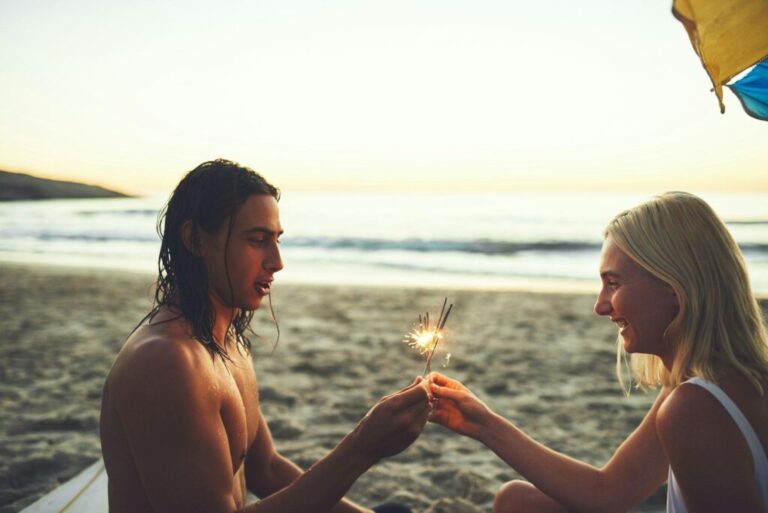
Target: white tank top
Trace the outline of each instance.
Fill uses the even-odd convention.
[[[768,507],[768,459],[760,441],[752,427],[741,411],[717,384],[695,377],[684,382],[701,386],[711,393],[723,406],[733,419],[742,433],[751,451],[755,472],[755,479],[762,498],[764,507]],[[667,513],[688,513],[680,489],[670,466],[668,478],[667,507]]]

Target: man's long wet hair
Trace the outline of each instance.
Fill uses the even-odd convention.
[[[218,355],[225,360],[229,359],[224,349],[214,341],[213,330],[215,315],[209,297],[208,274],[202,258],[189,250],[184,244],[182,234],[184,222],[190,221],[191,244],[198,249],[200,230],[212,234],[227,224],[224,259],[231,301],[234,295],[227,260],[227,253],[235,216],[242,204],[252,195],[269,195],[279,201],[280,191],[251,169],[225,159],[218,159],[200,164],[183,178],[158,216],[157,230],[161,238],[161,247],[158,262],[158,276],[153,308],[148,316],[150,321],[163,305],[180,313],[190,326],[194,337],[204,345],[214,356]],[[249,352],[251,344],[246,334],[253,316],[253,311],[240,309],[232,322],[230,330],[238,346]]]

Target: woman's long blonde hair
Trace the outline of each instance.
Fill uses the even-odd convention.
[[[681,192],[668,192],[616,216],[609,224],[604,233],[626,254],[642,267],[674,289],[679,303],[679,312],[664,334],[665,342],[671,345],[675,355],[672,369],[668,371],[656,355],[632,354],[631,376],[640,387],[676,386],[693,375],[717,382],[715,363],[719,361],[731,365],[744,375],[760,394],[764,393],[763,384],[768,376],[768,337],[760,308],[752,292],[742,254],[722,221],[707,203],[692,194]],[[618,344],[617,371],[621,382],[621,361],[626,359],[622,345]]]

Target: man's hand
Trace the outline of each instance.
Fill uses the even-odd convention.
[[[384,397],[374,406],[358,424],[354,432],[360,443],[362,451],[369,455],[373,462],[399,453],[411,445],[420,434],[424,427],[430,412],[429,397],[425,382],[420,377],[413,384],[393,394]]]

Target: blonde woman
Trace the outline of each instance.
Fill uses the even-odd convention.
[[[489,408],[460,382],[433,373],[431,389],[437,404],[430,420],[483,443],[528,480],[506,483],[495,497],[494,512],[628,511],[668,480],[667,512],[768,512],[768,339],[760,309],[752,293],[742,255],[723,223],[705,201],[686,193],[667,193],[616,216],[606,228],[600,266],[602,288],[594,307],[596,314],[607,317],[619,327],[619,353],[632,353],[632,376],[639,385],[662,388],[644,419],[601,469],[579,462],[538,443]]]

